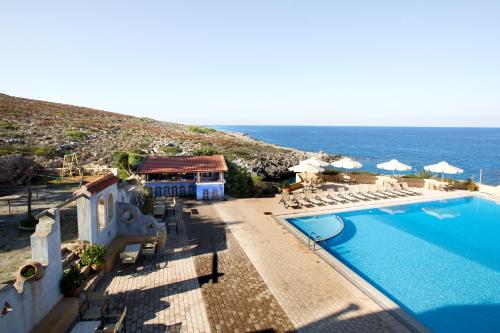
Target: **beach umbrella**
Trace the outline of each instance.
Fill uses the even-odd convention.
[[[402,163],[395,159],[394,159],[384,163],[377,164],[377,168],[384,170],[391,171],[393,171],[393,176],[395,172],[396,171],[408,171],[412,169],[411,166]]]
[[[294,172],[297,173],[305,173],[306,175],[306,180],[308,179],[307,174],[310,173],[315,174],[323,172],[325,169],[319,166],[318,166],[311,164],[303,163],[299,163],[299,164],[289,168],[289,170]]]
[[[298,173],[319,173],[324,171],[324,168],[321,167],[316,165],[304,163],[299,163],[299,164],[289,168],[289,170]]]
[[[453,166],[444,161],[438,163],[433,165],[429,165],[424,167],[425,170],[428,171],[435,173],[441,173],[442,175],[442,181],[444,178],[444,174],[456,174],[463,173],[463,169]]]
[[[307,159],[300,162],[299,164],[307,164],[314,165],[320,167],[324,167],[329,165],[329,162],[324,161],[317,157],[314,157]]]
[[[330,164],[332,167],[346,169],[357,169],[362,167],[362,164],[350,158],[346,157],[343,158]]]

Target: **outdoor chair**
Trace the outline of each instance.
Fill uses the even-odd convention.
[[[118,315],[109,315],[104,317],[104,321],[103,328],[95,331],[97,333],[111,333],[126,332],[126,325],[125,325],[127,313],[127,307],[125,307],[122,313]]]
[[[324,194],[326,193],[321,189],[318,189],[317,192],[317,198],[325,203],[330,204],[335,204],[336,202],[335,200],[328,197],[328,194]]]
[[[361,199],[357,198],[346,191],[344,187],[339,187],[337,190],[339,196],[350,202],[359,202],[360,200]]]
[[[328,197],[330,198],[336,202],[339,203],[348,203],[349,201],[343,198],[336,193],[335,192],[333,188],[329,188],[327,189]]]
[[[312,204],[304,199],[302,194],[298,192],[294,192],[293,195],[293,200],[295,200],[300,206],[301,207],[305,206],[308,207],[312,206]]]
[[[364,197],[368,199],[369,200],[377,200],[380,198],[371,194],[366,191],[361,190],[361,185],[352,185],[351,187],[354,192],[355,193]]]
[[[393,193],[397,194],[396,195],[402,196],[404,197],[412,195],[410,194],[400,190],[399,189],[396,182],[396,184],[392,184],[388,185],[388,189]]]
[[[390,191],[381,185],[379,184],[376,185],[376,186],[379,193],[383,193],[382,194],[387,196],[391,198],[396,198],[400,196],[396,194],[391,191]]]
[[[81,321],[89,321],[102,320],[104,316],[108,314],[109,310],[108,293],[106,292],[103,293],[99,292],[86,292],[85,295],[85,299],[80,309],[79,314]]]
[[[413,193],[417,195],[422,195],[422,193],[412,190],[410,188],[406,182],[402,182],[401,185],[403,189],[409,192]]]
[[[305,200],[306,200],[311,203],[315,205],[323,205],[325,204],[321,201],[315,198],[310,190],[304,192],[304,196]]]
[[[383,193],[378,191],[377,188],[375,184],[370,184],[372,185],[366,185],[367,193],[369,193],[379,198],[380,199],[385,199],[390,198],[389,196]]]
[[[290,197],[290,193],[288,192],[282,192],[281,194],[281,198],[279,203],[284,205],[284,207],[288,209],[290,207],[294,208],[298,208],[299,206],[299,204],[294,200]]]
[[[395,189],[399,192],[403,193],[407,195],[414,196],[418,194],[412,191],[409,191],[403,188],[403,186],[399,183],[395,183],[397,184],[394,184]]]

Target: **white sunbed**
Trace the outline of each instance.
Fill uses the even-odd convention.
[[[317,192],[317,198],[322,201],[328,204],[334,204],[337,202],[333,199],[328,197],[328,194],[325,194],[323,190],[322,189],[318,189]]]
[[[349,201],[347,199],[343,198],[336,193],[335,192],[333,188],[329,188],[327,191],[328,195],[328,197],[335,201],[335,202],[340,203],[348,203]]]
[[[300,206],[301,207],[305,206],[307,207],[312,206],[312,204],[304,199],[302,194],[298,192],[294,192],[293,195],[293,200],[295,200]]]
[[[337,190],[338,195],[343,198],[349,201],[350,202],[357,202],[361,200],[362,199],[357,198],[350,193],[346,191],[344,187],[339,187]]]
[[[379,193],[381,193],[389,197],[394,198],[396,198],[402,196],[395,193],[394,193],[388,189],[379,184],[376,185],[376,186]]]
[[[304,194],[305,201],[306,200],[315,205],[321,205],[325,204],[321,201],[315,198],[311,191],[305,191]]]
[[[371,194],[364,190],[363,190],[361,185],[353,185],[352,188],[352,190],[356,193],[369,199],[370,200],[376,200],[380,199],[380,198]]]
[[[408,192],[414,193],[416,195],[421,195],[423,194],[419,192],[411,189],[410,188],[406,182],[402,182],[401,185],[403,190],[407,191]]]
[[[381,192],[378,190],[376,185],[374,184],[370,184],[372,185],[367,185],[368,192],[373,195],[377,196],[381,199],[385,199],[390,198],[390,196]]]
[[[288,192],[282,192],[281,195],[281,199],[279,203],[281,203],[285,206],[284,207],[288,209],[290,207],[294,208],[299,207],[299,205],[295,200],[290,197],[290,193]]]

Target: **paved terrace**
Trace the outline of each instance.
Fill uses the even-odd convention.
[[[111,310],[116,313],[127,304],[129,311],[127,323],[127,331],[162,332],[228,332],[272,331],[283,332],[295,330],[301,332],[408,332],[407,328],[318,256],[279,223],[263,212],[271,212],[275,215],[354,207],[371,203],[328,206],[321,208],[289,210],[278,204],[279,198],[263,198],[208,203],[185,201],[182,215],[178,213],[179,233],[169,233],[166,252],[155,261],[147,261],[139,265],[137,272],[122,271],[118,268],[99,284],[99,289],[109,291],[111,296]],[[422,199],[437,199],[451,194],[438,192],[429,192]],[[401,203],[413,198],[380,200],[377,204]]]

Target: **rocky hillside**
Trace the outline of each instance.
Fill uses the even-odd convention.
[[[18,153],[31,156],[40,164],[46,167],[61,167],[63,155],[76,152],[81,164],[106,166],[112,164],[112,157],[115,152],[137,152],[144,155],[152,154],[161,155],[181,155],[222,153],[253,172],[268,178],[279,178],[288,175],[288,167],[307,157],[305,153],[266,144],[241,135],[227,133],[201,127],[177,124],[130,116],[88,108],[15,97],[0,94],[0,156]]]

